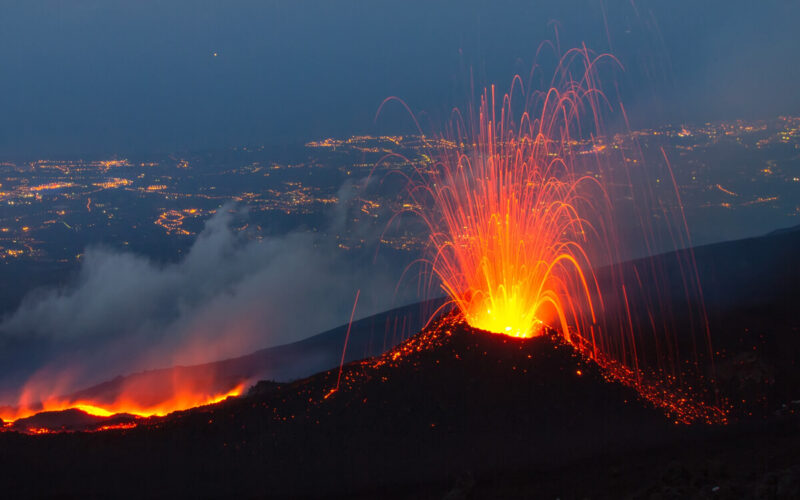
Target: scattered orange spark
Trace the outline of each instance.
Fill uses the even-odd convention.
[[[435,253],[431,261],[433,270],[450,299],[474,328],[517,337],[531,337],[540,334],[546,325],[558,323],[567,340],[584,320],[578,317],[584,314],[594,322],[596,287],[592,263],[585,245],[598,237],[592,219],[603,209],[604,187],[593,176],[576,174],[572,134],[578,123],[577,113],[591,89],[590,63],[583,80],[541,94],[540,109],[527,109],[517,121],[512,118],[514,88],[503,96],[500,110],[494,86],[484,90],[472,129],[466,132],[459,123],[453,147],[440,148],[435,168],[422,172],[422,182],[411,191],[415,201],[424,208],[418,212],[430,227],[430,244]],[[596,144],[591,151],[594,155],[606,148]],[[429,197],[429,203],[417,199],[417,193]]]
[[[598,85],[597,64],[611,55],[594,56],[585,47],[568,51],[561,59],[549,89],[542,91],[527,90],[521,77],[515,76],[507,93],[499,95],[493,85],[482,90],[477,106],[453,113],[446,141],[428,142],[433,164],[418,168],[410,179],[407,211],[417,214],[429,228],[430,270],[456,310],[473,328],[515,337],[533,337],[555,329],[563,339],[625,383],[634,386],[650,400],[670,401],[661,406],[686,406],[686,413],[699,413],[680,389],[657,394],[654,388],[673,384],[651,383],[655,377],[681,379],[686,366],[694,366],[697,379],[705,378],[697,360],[701,355],[713,359],[707,320],[693,252],[676,252],[668,261],[645,261],[627,268],[620,265],[632,254],[619,234],[620,218],[633,219],[640,243],[651,256],[663,250],[662,233],[668,234],[676,248],[692,248],[678,188],[666,154],[664,170],[654,174],[637,158],[630,158],[623,148],[607,147],[601,111],[612,106]],[[678,315],[691,322],[691,348],[679,348],[675,328]],[[675,202],[666,203],[652,191],[653,181],[659,184],[663,174],[670,180]],[[679,285],[685,292],[685,302],[666,303],[661,292]],[[653,213],[658,213],[665,227],[654,228]],[[696,332],[706,337],[705,344],[695,341]]]

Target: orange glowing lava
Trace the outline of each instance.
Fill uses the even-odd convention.
[[[613,103],[599,86],[601,64],[619,65],[610,54],[593,55],[585,46],[560,56],[553,77],[544,77],[536,64],[527,82],[515,75],[507,92],[497,92],[494,85],[485,88],[465,111],[454,110],[443,137],[423,138],[429,153],[409,178],[406,210],[421,218],[429,231],[426,284],[439,286],[472,328],[515,337],[534,337],[552,328],[580,352],[644,391],[655,379],[676,387],[674,393],[702,392],[701,399],[713,394],[713,356],[706,312],[677,182],[664,150],[662,163],[646,162],[635,135],[626,132],[611,134],[604,132],[605,113],[618,111],[624,128],[628,124],[622,103]],[[673,180],[668,190],[658,189],[661,177]]]
[[[434,251],[431,266],[443,289],[472,327],[516,337],[537,336],[547,324],[559,325],[567,338],[579,325],[578,313],[586,313],[594,321],[596,287],[591,259],[584,246],[597,236],[592,219],[605,199],[603,186],[594,176],[575,173],[574,158],[578,151],[571,135],[579,125],[581,109],[592,104],[591,63],[584,69],[584,77],[538,95],[516,120],[512,117],[516,89],[523,99],[522,80],[517,77],[499,107],[494,86],[483,91],[477,112],[470,110],[475,122],[466,125],[459,121],[453,126],[453,137],[438,148],[434,167],[422,173],[423,180],[410,191],[417,204],[426,208],[418,212],[430,228],[430,244]],[[605,146],[593,144],[591,151],[601,151]]]
[[[435,175],[432,192],[441,213],[443,226],[432,232],[432,242],[438,250],[433,269],[441,280],[443,287],[472,327],[517,337],[530,337],[539,334],[544,321],[558,320],[564,332],[569,332],[568,315],[576,306],[570,302],[586,297],[586,307],[592,309],[586,270],[592,267],[582,246],[587,223],[580,213],[581,184],[595,182],[592,178],[575,176],[560,150],[561,144],[552,141],[540,127],[547,124],[547,116],[531,123],[524,132],[506,132],[494,123],[494,89],[490,95],[484,95],[481,103],[479,136],[476,145],[447,158]],[[556,100],[565,98],[555,93],[550,97]]]
[[[206,394],[192,390],[177,390],[169,398],[155,402],[147,403],[136,399],[130,394],[122,393],[117,400],[108,403],[83,400],[75,400],[53,397],[40,402],[29,404],[22,404],[16,408],[8,408],[0,409],[0,418],[7,424],[44,412],[52,412],[77,409],[94,416],[107,417],[118,414],[128,414],[142,417],[163,416],[173,412],[216,403],[220,402],[230,397],[239,396],[245,388],[245,384],[240,384],[225,393],[213,394]],[[107,428],[119,428],[119,426],[107,426]]]

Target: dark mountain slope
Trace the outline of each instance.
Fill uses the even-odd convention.
[[[481,477],[534,467],[548,469],[607,453],[617,453],[665,443],[683,431],[657,410],[640,401],[633,389],[607,382],[594,364],[583,361],[571,347],[550,336],[521,340],[476,331],[448,317],[378,359],[351,363],[344,367],[339,391],[330,392],[337,384],[338,369],[287,384],[262,382],[246,397],[145,422],[136,429],[89,434],[64,434],[41,436],[0,435],[0,469],[6,475],[2,487],[29,494],[132,495],[159,493],[166,495],[256,495],[387,494],[397,485],[427,484],[470,473]],[[32,469],[48,478],[46,482],[36,482]]]
[[[73,400],[91,400],[99,403],[113,402],[124,387],[147,387],[150,391],[171,387],[170,381],[177,379],[185,380],[188,386],[205,386],[209,393],[226,393],[239,381],[275,380],[288,381],[307,376],[340,364],[348,324],[333,329],[297,342],[263,349],[244,356],[200,365],[182,366],[143,372],[120,377],[77,392],[66,398]],[[345,356],[346,362],[379,355],[420,330],[433,312],[444,302],[441,298],[397,308],[353,322]],[[151,395],[158,400],[158,394]]]

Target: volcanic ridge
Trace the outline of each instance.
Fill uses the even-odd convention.
[[[619,382],[552,332],[532,339],[519,339],[472,329],[452,313],[433,322],[428,328],[381,356],[355,362],[292,383],[259,382],[243,397],[162,417],[132,419],[125,415],[91,420],[89,429],[123,428],[100,433],[73,432],[31,437],[16,433],[0,433],[3,449],[17,451],[1,455],[0,468],[9,472],[7,480],[15,490],[40,495],[74,490],[74,479],[82,476],[81,493],[131,494],[139,486],[145,491],[183,484],[190,494],[230,494],[231,477],[242,492],[272,494],[354,493],[397,483],[424,482],[469,471],[512,470],[538,465],[549,467],[610,450],[627,450],[660,443],[676,435],[675,419],[641,398],[636,390]],[[33,462],[50,477],[46,485],[24,482],[28,465]],[[149,481],[138,486],[124,479],[134,468]],[[46,429],[49,415],[45,414],[26,424]],[[126,491],[113,491],[115,484],[126,484]],[[97,467],[105,471],[102,476],[91,474]],[[78,430],[78,424],[61,430]]]

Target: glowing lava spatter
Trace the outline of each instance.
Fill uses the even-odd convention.
[[[588,63],[581,81],[568,80],[565,84],[531,96],[525,95],[521,79],[516,76],[510,92],[504,95],[498,109],[494,86],[483,91],[477,111],[469,110],[473,119],[464,124],[460,119],[453,124],[452,137],[435,150],[436,165],[421,173],[422,181],[412,186],[411,195],[422,209],[418,213],[430,228],[431,267],[448,296],[473,328],[519,337],[533,337],[546,325],[559,325],[567,340],[574,332],[581,333],[584,322],[595,323],[595,302],[600,300],[591,254],[586,250],[604,237],[598,232],[596,215],[606,213],[607,198],[603,185],[595,176],[575,173],[574,160],[580,149],[572,134],[580,128],[584,108],[594,109],[597,91],[591,84],[592,61]],[[528,104],[515,121],[515,89]]]
[[[582,245],[592,227],[581,214],[584,207],[583,184],[595,184],[595,178],[576,176],[563,152],[568,140],[565,129],[547,115],[533,119],[524,115],[520,130],[506,129],[502,110],[499,124],[495,121],[494,88],[482,96],[477,142],[452,156],[446,155],[433,177],[432,196],[440,210],[441,220],[431,223],[431,242],[437,250],[433,267],[447,293],[471,325],[477,328],[518,337],[534,337],[540,330],[544,321],[558,320],[564,332],[570,332],[571,318],[579,300],[594,315],[591,297],[592,278],[585,273],[593,268]],[[571,98],[554,92],[546,98],[558,101]],[[559,128],[565,136],[552,140],[552,128]],[[544,102],[545,109],[565,105]]]
[[[551,327],[581,352],[641,389],[664,382],[684,394],[691,385],[697,392],[714,393],[699,359],[713,360],[709,330],[693,252],[683,251],[631,261],[635,256],[691,247],[676,181],[667,160],[662,174],[643,166],[641,150],[630,133],[620,140],[603,134],[603,110],[614,109],[598,84],[598,65],[604,60],[615,61],[611,55],[594,56],[584,48],[572,49],[559,59],[558,66],[546,90],[532,90],[516,75],[508,92],[500,95],[493,86],[486,88],[466,113],[455,110],[445,137],[425,139],[432,162],[417,169],[409,184],[410,211],[419,216],[429,228],[430,283],[438,283],[468,324],[481,330],[518,337],[534,337]],[[674,192],[655,191],[659,175],[673,179]],[[619,236],[621,227],[626,225],[626,239]]]

